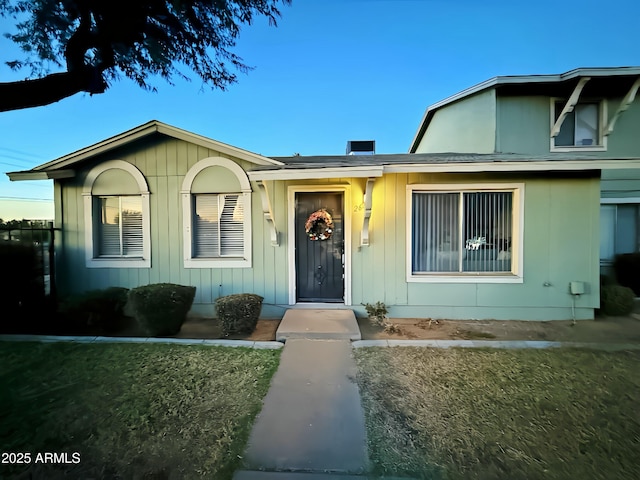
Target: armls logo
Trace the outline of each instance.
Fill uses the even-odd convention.
[[[65,452],[61,453],[55,453],[47,452],[45,453],[38,453],[35,459],[35,463],[54,464],[80,464],[80,453],[74,452],[70,454]]]

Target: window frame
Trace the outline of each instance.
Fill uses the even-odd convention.
[[[186,174],[183,183],[181,193],[182,199],[184,268],[252,268],[252,232],[251,228],[252,220],[251,208],[252,192],[248,178],[244,170],[236,163],[229,159],[221,157],[208,157],[197,162]],[[199,194],[203,195],[228,194],[236,194],[242,198],[244,219],[243,232],[243,255],[234,257],[196,257],[195,254],[193,233],[194,229],[195,204],[194,197]],[[198,174],[209,167],[222,167],[228,169],[238,178],[241,190],[237,192],[216,192],[218,191],[192,193],[191,189],[193,182]]]
[[[615,207],[614,229],[613,233],[614,253],[612,259],[603,259],[599,251],[599,261],[600,267],[611,267],[614,262],[615,256],[618,255],[615,251],[615,247],[617,238],[617,220],[618,212],[617,214],[618,207],[631,205],[636,207],[638,209],[638,213],[640,216],[640,197],[609,197],[600,199],[600,216],[602,211],[602,207],[608,206],[609,207]],[[640,242],[640,218],[637,218],[638,223],[637,227],[637,235],[636,242]],[[600,222],[600,235],[602,235],[602,219]]]
[[[120,254],[102,254],[99,252],[101,248],[100,241],[98,245],[94,245],[94,258],[114,258],[118,259],[131,258],[139,259],[143,257],[143,255],[132,255],[124,254],[125,244],[125,234],[123,216],[123,198],[140,198],[140,215],[142,215],[142,200],[140,195],[101,195],[93,195],[94,207],[101,217],[102,209],[101,201],[104,199],[118,199],[118,209],[119,221],[118,225],[119,241],[119,246]],[[104,224],[98,221],[96,217],[93,227],[99,234],[102,229]],[[143,231],[143,220],[140,226]],[[98,253],[95,252],[97,248]]]
[[[85,264],[87,268],[151,268],[150,196],[148,186],[143,174],[133,165],[123,160],[111,160],[95,166],[88,174],[85,180],[82,193],[84,206],[85,238]],[[142,256],[96,256],[97,249],[94,242],[98,241],[96,220],[94,207],[96,198],[110,196],[132,196],[132,193],[120,193],[116,191],[109,195],[104,194],[94,195],[92,189],[99,175],[111,169],[118,169],[123,170],[133,177],[137,184],[139,192],[135,195],[140,195],[142,202],[142,216],[143,252]]]
[[[523,283],[523,256],[524,208],[524,195],[525,187],[524,183],[485,183],[481,184],[417,184],[407,185],[406,198],[406,280],[410,283]],[[501,272],[430,272],[414,273],[412,264],[413,252],[413,237],[412,233],[413,223],[413,196],[415,192],[436,193],[464,193],[487,192],[512,192],[512,229],[511,272],[507,273]]]
[[[574,152],[578,151],[585,152],[589,152],[606,151],[608,136],[604,135],[604,130],[606,126],[608,117],[607,103],[606,99],[590,98],[586,98],[578,101],[576,105],[585,104],[598,104],[598,143],[594,145],[575,145],[555,146],[556,137],[550,137],[550,152]],[[556,122],[556,106],[557,102],[566,103],[569,99],[561,97],[550,97],[550,130]],[[575,116],[575,107],[573,112]],[[565,118],[565,122],[568,120]]]

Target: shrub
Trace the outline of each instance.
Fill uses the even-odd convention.
[[[636,296],[640,296],[640,252],[624,254],[616,256],[613,267],[618,284],[632,289]]]
[[[222,333],[225,336],[236,333],[247,334],[254,331],[261,311],[263,297],[253,294],[235,294],[221,297],[215,301],[215,308],[217,317],[221,323]]]
[[[387,316],[388,310],[386,306],[383,302],[378,301],[374,304],[367,303],[362,305],[364,306],[370,320],[374,324],[380,326],[387,327]]]
[[[605,315],[614,316],[628,315],[633,309],[635,298],[634,292],[630,288],[618,285],[608,285],[601,288],[601,305],[600,309]]]
[[[107,332],[113,332],[122,327],[122,321],[124,318],[124,306],[126,305],[129,289],[121,287],[111,287],[101,290],[94,290],[70,297],[60,303],[60,313],[66,317],[71,323],[73,327],[80,329],[96,329]]]
[[[165,283],[159,283],[138,287],[131,290],[129,294],[129,301],[137,323],[143,332],[150,336],[164,336],[177,334],[186,318],[195,297],[196,287]]]
[[[9,319],[14,315],[22,313],[36,312],[42,304],[44,297],[43,273],[37,250],[32,244],[25,244],[18,242],[0,241],[0,265],[2,265],[2,275],[0,275],[0,304],[2,305],[3,317]]]

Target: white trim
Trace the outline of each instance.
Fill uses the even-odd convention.
[[[259,170],[248,172],[248,176],[252,181],[265,180],[297,180],[314,179],[343,178],[347,177],[351,178],[380,177],[383,175],[384,168],[381,164],[380,166],[339,167],[325,167],[294,169]]]
[[[555,138],[559,133],[562,125],[567,115],[574,111],[574,107],[578,104],[580,95],[585,85],[592,78],[588,77],[582,77],[579,81],[574,90],[565,104],[558,118],[552,126],[550,136]],[[554,117],[555,115],[555,105],[554,107]]]
[[[36,167],[36,171],[52,168],[59,168],[74,165],[78,162],[96,155],[108,152],[150,135],[157,133],[198,145],[208,149],[214,150],[259,165],[282,165],[281,162],[199,135],[163,123],[156,120],[152,120],[129,130],[87,147]]]
[[[133,164],[120,160],[111,160],[97,165],[90,171],[85,179],[82,192],[84,211],[85,245],[85,264],[87,268],[151,268],[151,240],[150,217],[150,194],[145,177]],[[94,257],[94,235],[93,200],[92,189],[95,181],[99,175],[110,169],[120,169],[130,174],[137,183],[142,201],[143,235],[143,258],[106,258]],[[120,195],[116,190],[113,195]]]
[[[344,253],[345,257],[344,264],[344,306],[350,306],[352,301],[351,282],[351,228],[352,212],[350,189],[350,185],[301,185],[288,187],[288,246],[287,250],[288,262],[289,292],[289,305],[296,305],[296,274],[295,251],[295,197],[297,192],[341,192],[343,195],[343,219]]]
[[[554,130],[558,122],[555,119],[555,103],[565,100],[560,97],[550,97],[550,120],[551,124],[550,147],[550,152],[602,152],[607,151],[608,141],[608,136],[604,134],[607,124],[608,104],[606,99],[586,99],[576,102],[567,113],[573,111],[575,106],[581,103],[598,103],[598,144],[589,146],[574,145],[570,146],[555,146],[555,140],[560,128],[561,124],[554,136]],[[566,116],[565,110],[569,104],[568,102],[562,112]]]
[[[622,100],[618,108],[609,122],[603,134],[605,137],[611,134],[618,119],[624,111],[626,111],[634,100],[640,87],[640,77],[638,77],[630,89]]]
[[[187,173],[183,181],[180,194],[182,199],[183,247],[183,255],[184,268],[252,268],[252,230],[251,187],[245,171],[236,163],[231,160],[221,157],[208,157],[197,162]],[[242,258],[193,258],[192,245],[193,218],[191,186],[194,180],[198,174],[207,168],[216,166],[228,169],[237,177],[241,187],[241,192],[237,192],[243,196],[244,222],[244,253]],[[212,194],[219,193],[212,190]]]
[[[370,242],[369,233],[370,218],[372,213],[372,193],[375,181],[375,178],[368,178],[366,182],[364,197],[364,215],[362,228],[361,233],[361,237],[360,246],[369,246]]]
[[[267,186],[264,181],[257,181],[258,189],[260,194],[263,211],[263,215],[267,225],[270,234],[271,244],[273,246],[279,246],[279,238],[272,209]]]
[[[407,283],[523,283],[524,275],[523,267],[524,219],[524,203],[525,183],[465,183],[463,184],[410,184],[406,186],[406,277]],[[461,274],[457,273],[436,273],[415,275],[412,271],[412,237],[411,233],[413,208],[412,201],[412,195],[414,191],[455,192],[500,191],[509,191],[513,192],[512,203],[513,207],[512,211],[513,225],[511,274],[498,274],[490,272],[473,272]]]
[[[610,197],[605,198],[601,198],[600,201],[601,205],[604,204],[640,204],[640,197],[621,197],[623,198],[617,197],[618,198]]]
[[[419,124],[419,126],[410,144],[409,153],[414,153],[423,137],[431,118],[436,110],[454,102],[491,88],[503,85],[555,83],[561,82],[584,76],[595,77],[619,77],[636,75],[640,75],[640,67],[597,67],[595,68],[578,68],[560,74],[544,75],[532,75],[502,76],[494,77],[472,86],[429,106],[426,110]]]
[[[632,158],[624,160],[595,159],[591,160],[574,160],[514,161],[488,162],[446,163],[416,164],[401,164],[385,166],[385,173],[446,173],[469,172],[497,172],[538,171],[576,171],[597,170],[640,169],[640,159]]]

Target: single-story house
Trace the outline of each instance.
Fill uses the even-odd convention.
[[[214,300],[222,295],[244,292],[264,296],[263,317],[281,317],[287,308],[351,308],[363,314],[362,303],[385,302],[392,316],[464,319],[590,319],[599,305],[599,244],[600,172],[640,168],[640,159],[569,151],[559,155],[485,152],[377,154],[364,142],[352,142],[352,155],[269,158],[155,121],[150,122],[27,171],[8,173],[11,180],[54,179],[55,223],[61,231],[56,242],[58,292],[65,294],[112,286],[134,287],[150,283],[171,282],[198,287],[192,313],[212,316]]]

